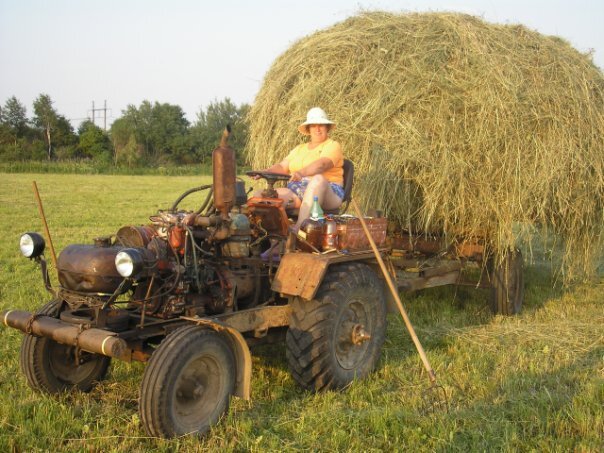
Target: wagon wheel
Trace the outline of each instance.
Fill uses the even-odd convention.
[[[20,356],[20,365],[30,387],[36,390],[51,394],[76,389],[86,392],[91,390],[97,382],[103,379],[107,372],[111,359],[105,356],[81,351],[76,359],[76,348],[58,343],[49,338],[26,334],[22,342]],[[38,314],[49,316],[57,316],[61,301],[53,300],[41,308]]]
[[[492,258],[490,265],[490,277],[492,287],[490,301],[490,308],[494,314],[511,315],[519,313],[523,304],[524,291],[523,259],[520,250],[516,249],[507,253],[501,262],[496,261],[496,258]]]
[[[189,434],[204,435],[228,409],[230,398],[234,391],[236,370],[234,354],[227,340],[217,332],[197,326],[186,326],[177,330],[166,338],[154,352],[144,373],[140,393],[140,411],[141,419],[148,434],[157,437],[171,437]]]
[[[355,379],[363,378],[375,368],[380,355],[385,336],[386,324],[386,305],[382,284],[374,272],[368,266],[361,264],[343,264],[330,268],[320,287],[314,300],[305,300],[297,298],[292,301],[292,314],[286,338],[288,363],[292,376],[303,388],[315,391],[326,389],[340,389],[348,385]]]

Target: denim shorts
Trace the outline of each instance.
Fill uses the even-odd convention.
[[[299,181],[294,181],[288,182],[287,187],[293,192],[302,200],[310,180],[308,178],[304,178]],[[345,195],[344,189],[341,185],[331,182],[329,184],[333,193],[341,199],[343,199]]]

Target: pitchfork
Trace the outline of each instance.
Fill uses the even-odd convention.
[[[354,199],[351,203],[360,221],[366,236],[369,242],[391,292],[405,323],[407,329],[414,343],[430,379],[430,387],[423,392],[424,412],[434,413],[438,410],[444,410],[448,413],[448,401],[445,389],[437,383],[436,375],[430,364],[423,348],[417,336],[399,296],[398,292],[386,267],[374,241],[370,233],[363,216]]]

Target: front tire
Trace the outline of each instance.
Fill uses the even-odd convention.
[[[89,391],[100,381],[104,378],[107,372],[111,359],[102,355],[80,351],[79,363],[76,363],[76,354],[75,347],[61,344],[49,338],[26,334],[22,342],[20,356],[20,365],[29,386],[35,390],[50,394],[55,394],[75,389],[85,392]],[[53,300],[42,307],[37,314],[53,317],[57,317],[61,302],[60,300]]]
[[[169,438],[189,434],[203,435],[214,425],[227,410],[235,387],[236,365],[234,354],[228,340],[217,332],[197,326],[185,326],[172,333],[164,340],[153,354],[145,371],[141,385],[139,408],[142,422],[148,434],[152,436]]]
[[[501,262],[495,261],[491,263],[491,270],[490,275],[492,288],[491,292],[490,305],[491,310],[494,314],[511,315],[519,313],[521,309],[524,296],[524,286],[523,259],[520,250],[515,249],[508,252]]]
[[[379,359],[385,337],[386,325],[386,304],[381,281],[368,265],[357,263],[331,266],[318,291],[314,300],[304,300],[296,297],[292,302],[292,314],[286,338],[288,364],[294,380],[304,388],[313,391],[344,388],[354,380],[363,378],[373,371]]]

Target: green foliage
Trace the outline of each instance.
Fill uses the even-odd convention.
[[[223,131],[226,126],[230,125],[233,133],[230,139],[231,147],[237,151],[238,163],[243,163],[244,154],[243,152],[247,140],[248,132],[246,117],[250,107],[247,103],[238,107],[232,103],[228,97],[221,101],[215,101],[209,104],[206,110],[201,109],[197,115],[197,120],[191,128],[191,134],[193,145],[196,150],[197,157],[203,162],[207,162],[211,157],[211,153],[215,148],[219,142]]]
[[[107,162],[111,162],[112,156],[111,143],[107,134],[99,127],[90,121],[88,120],[82,123],[78,130],[79,142],[77,148],[77,157],[82,158],[91,158],[98,161]]]
[[[93,174],[116,175],[149,175],[174,176],[197,175],[209,175],[213,172],[210,165],[172,165],[153,167],[132,164],[129,168],[127,161],[122,161],[118,166],[112,163],[87,159],[66,159],[49,161],[45,160],[45,148],[43,143],[38,142],[41,148],[38,159],[0,162],[0,173],[25,173],[48,174],[74,174],[89,175]],[[245,167],[240,167],[240,172],[245,172]],[[133,145],[138,146],[135,141]]]
[[[130,104],[123,113],[122,118],[112,126],[111,133],[116,135],[114,143],[116,147],[116,154],[120,154],[121,148],[131,145],[127,154],[131,157],[133,148],[130,137],[135,136],[136,143],[142,147],[140,158],[144,159],[148,164],[174,163],[178,164],[183,163],[183,156],[189,153],[190,147],[187,136],[189,124],[180,106],[165,103],[161,104],[157,102],[153,104],[145,100],[138,108]]]
[[[52,105],[52,101],[49,95],[45,94],[40,94],[34,102],[34,115],[33,122],[35,126],[43,130],[45,139],[47,144],[48,156],[49,161],[52,157],[52,137],[57,121],[57,114]]]
[[[48,94],[40,94],[33,104],[34,110],[33,124],[37,127],[45,141],[47,146],[47,157],[49,161],[53,156],[53,151],[58,147],[63,147],[60,151],[59,155],[63,157],[71,157],[76,150],[70,149],[75,146],[77,139],[73,131],[73,127],[65,117],[57,113],[53,106],[53,102]]]
[[[22,136],[26,129],[27,125],[26,107],[18,101],[17,97],[13,96],[6,100],[6,102],[1,114],[0,123],[5,126],[6,126],[14,138],[15,144],[18,138]]]
[[[8,99],[0,109],[0,162],[10,162],[49,159],[64,161],[87,159],[95,160],[94,169],[103,168],[103,172],[120,172],[107,167],[124,167],[128,169],[143,167],[166,167],[211,164],[211,152],[218,145],[224,127],[230,123],[233,132],[230,141],[231,146],[236,150],[239,164],[243,164],[244,150],[248,132],[246,118],[249,105],[235,106],[229,98],[211,103],[206,110],[201,109],[195,124],[191,127],[180,106],[144,100],[139,106],[130,105],[122,112],[122,116],[114,121],[108,134],[88,120],[83,122],[76,133],[67,119],[55,110],[52,99],[46,94],[40,94],[33,104],[34,115],[29,124],[25,108],[14,96]],[[13,164],[10,171],[22,167]],[[28,163],[23,168],[30,168]]]

